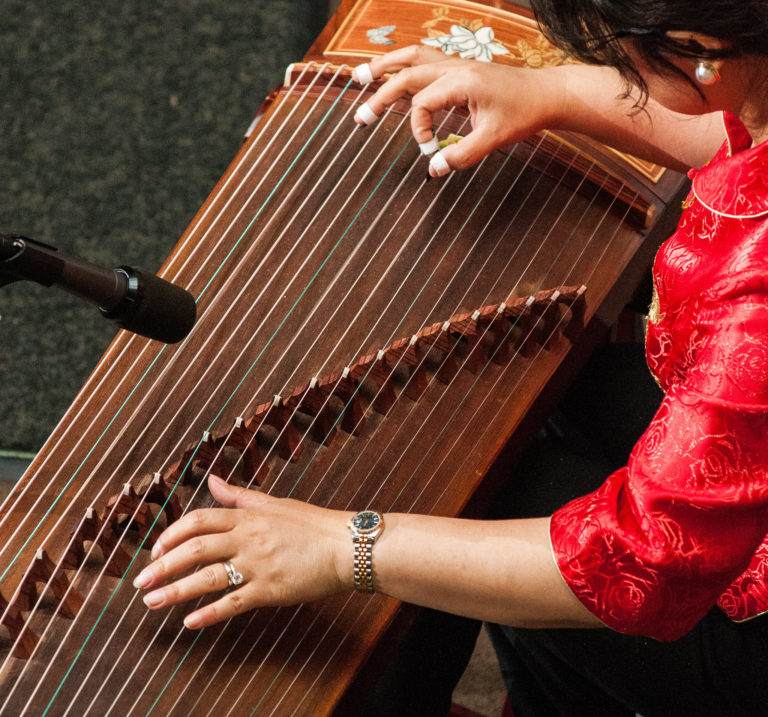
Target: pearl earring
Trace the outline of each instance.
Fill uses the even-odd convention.
[[[696,78],[699,83],[706,86],[712,85],[720,81],[721,77],[716,67],[709,63],[701,60],[696,66],[695,73]]]

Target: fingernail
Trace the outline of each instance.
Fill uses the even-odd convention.
[[[201,625],[201,619],[196,613],[192,613],[184,618],[184,625],[189,629],[198,629]]]
[[[378,119],[378,115],[371,109],[367,103],[362,103],[355,112],[354,119],[359,123],[366,125],[370,125]]]
[[[450,167],[440,151],[438,152],[431,157],[429,162],[430,166],[438,177],[443,176],[452,171]]]
[[[153,560],[157,559],[163,553],[162,548],[159,543],[155,543],[151,549],[150,555]]]
[[[432,155],[440,149],[438,139],[434,137],[428,141],[423,143],[419,143],[419,148],[422,154],[426,156]]]
[[[364,63],[355,67],[352,72],[354,78],[360,84],[368,84],[374,80],[369,62],[368,63]]]
[[[162,591],[155,591],[147,594],[143,597],[143,601],[148,608],[152,608],[160,606],[163,602],[163,595]]]
[[[152,571],[148,568],[144,568],[139,574],[133,581],[133,587],[139,589],[145,588],[148,584],[149,585],[152,579]]]

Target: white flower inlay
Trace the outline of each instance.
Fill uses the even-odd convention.
[[[494,34],[492,28],[488,26],[484,26],[473,32],[467,28],[459,25],[451,25],[450,34],[427,38],[421,40],[422,44],[440,48],[445,54],[450,55],[458,53],[461,58],[466,59],[474,58],[480,61],[491,62],[493,55],[505,54],[509,52],[504,46],[494,41]]]
[[[391,25],[389,26],[383,26],[367,30],[367,35],[371,44],[390,45],[395,44],[395,41],[388,36],[396,29],[396,26]]]

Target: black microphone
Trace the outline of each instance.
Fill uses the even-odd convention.
[[[90,262],[60,254],[56,248],[23,236],[0,234],[0,286],[20,280],[30,280],[48,287],[55,286],[97,305],[104,316],[114,321],[123,329],[166,343],[175,343],[183,339],[193,327],[196,319],[196,302],[189,292],[143,269],[124,266],[109,269]]]

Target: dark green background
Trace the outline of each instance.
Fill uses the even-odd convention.
[[[286,64],[301,58],[328,18],[328,3],[305,0],[261,0],[128,2],[115,0],[67,0],[39,2],[0,0],[0,233],[19,233],[56,245],[62,251],[106,265],[134,264],[156,271],[238,149],[244,132],[267,93],[281,81]],[[0,288],[0,450],[33,451],[40,447],[115,334],[114,325],[100,316],[98,310],[61,292],[24,282]]]

